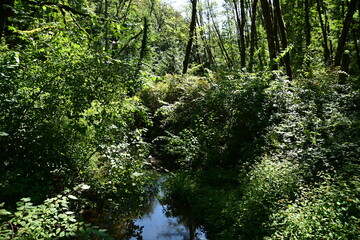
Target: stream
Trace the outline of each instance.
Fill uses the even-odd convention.
[[[83,216],[86,221],[101,228],[108,229],[109,233],[117,240],[207,240],[205,232],[202,227],[195,223],[189,208],[180,204],[175,206],[172,202],[177,202],[169,198],[164,197],[164,193],[160,186],[166,181],[166,177],[162,176],[157,179],[155,184],[153,193],[145,205],[139,209],[141,217],[135,218],[131,218],[131,209],[129,209],[130,213],[129,215],[123,215],[119,214],[111,208],[105,208],[101,210],[93,209],[89,209],[83,213]],[[170,201],[170,204],[164,201]]]
[[[143,216],[135,220],[135,226],[138,226],[140,230],[140,236],[130,238],[130,240],[201,240],[207,240],[204,232],[198,227],[196,227],[188,213],[187,209],[181,209],[177,208],[176,211],[170,206],[161,202],[159,199],[164,196],[160,186],[158,195],[152,197],[149,202],[149,206],[143,215]],[[172,212],[176,212],[177,216],[173,216]]]

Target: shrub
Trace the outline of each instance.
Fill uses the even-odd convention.
[[[237,199],[233,199],[233,204],[227,206],[223,211],[227,213],[229,219],[233,219],[234,223],[232,227],[223,230],[220,235],[224,239],[239,239],[261,239],[268,230],[264,224],[268,221],[271,214],[278,209],[281,205],[278,201],[287,198],[291,198],[299,185],[301,175],[299,171],[298,165],[291,162],[285,159],[276,159],[276,157],[271,157],[265,156],[258,163],[254,164],[252,168],[241,181],[241,186],[238,191],[241,195]]]
[[[16,204],[17,206],[16,211],[12,213],[4,209],[0,209],[0,238],[5,239],[32,239],[36,240],[57,239],[75,237],[78,239],[91,239],[96,236],[96,239],[112,239],[112,237],[106,233],[106,230],[98,229],[98,227],[83,223],[77,219],[76,213],[70,210],[71,200],[74,201],[78,198],[73,195],[89,188],[89,186],[84,184],[77,187],[72,191],[67,190],[63,193],[53,198],[46,199],[41,205],[33,205],[30,198],[23,198]]]
[[[351,216],[344,210],[334,211],[330,214],[323,209],[335,209],[334,200],[330,195],[347,195],[356,202],[356,195],[349,195],[352,187],[358,188],[358,180],[356,171],[346,171],[347,166],[357,166],[359,159],[359,133],[358,89],[350,85],[338,84],[334,74],[326,74],[312,78],[288,80],[275,72],[270,74],[233,74],[212,82],[212,86],[200,97],[181,98],[171,109],[164,121],[171,133],[164,137],[164,152],[173,153],[171,161],[175,162],[174,158],[188,159],[184,168],[189,172],[187,176],[180,174],[173,187],[178,196],[190,205],[199,221],[209,229],[209,237],[219,239],[263,239],[280,227],[279,218],[289,221],[286,216],[290,215],[301,218],[308,222],[310,236],[321,239],[320,234],[316,235],[312,229],[317,220],[338,228],[348,225],[349,230],[346,234],[346,227],[337,235],[333,232],[334,239],[343,237],[350,239],[358,231],[354,227],[358,217],[354,212],[350,221],[342,219]],[[318,187],[323,180],[319,172],[327,172],[331,169],[336,169],[341,176],[331,180],[330,193],[321,200],[321,190],[327,187]],[[291,238],[291,231],[297,231],[293,226],[278,231],[272,236],[286,239]],[[304,186],[314,186],[308,189],[317,201],[303,200],[297,195],[304,191]],[[340,225],[336,226],[330,221],[320,220],[327,214],[335,218]],[[305,209],[315,211],[314,221],[306,219],[312,214],[305,215]],[[300,230],[298,240],[307,236],[308,232]],[[219,182],[224,182],[225,176],[229,179],[238,179],[219,186]],[[331,238],[327,234],[331,231],[330,227],[322,233]],[[293,208],[293,201],[299,201],[299,205]],[[344,193],[341,189],[343,184],[347,185]],[[273,228],[271,221],[279,223]],[[282,210],[290,203],[289,210]],[[346,181],[346,175],[352,183]]]
[[[273,214],[271,217],[272,222],[270,226],[274,229],[274,233],[265,239],[357,239],[360,234],[359,224],[360,222],[360,186],[359,175],[352,175],[349,179],[333,173],[319,175],[323,182],[313,185],[303,185],[296,200],[290,202],[281,210]],[[358,166],[351,166],[359,171]]]

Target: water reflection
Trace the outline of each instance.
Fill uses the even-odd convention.
[[[155,197],[150,200],[149,208],[143,216],[135,221],[135,225],[139,226],[141,233],[137,237],[133,237],[129,240],[206,240],[205,234],[200,229],[196,228],[190,219],[185,219],[184,215],[183,217],[172,216],[168,205],[164,204],[161,204],[157,197]],[[161,189],[160,191],[159,195],[162,195]]]

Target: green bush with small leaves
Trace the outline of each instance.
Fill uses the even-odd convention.
[[[358,234],[358,213],[355,207],[357,201],[358,173],[355,167],[359,162],[359,113],[358,109],[359,91],[355,84],[339,84],[335,73],[318,75],[312,78],[288,80],[277,72],[270,73],[246,74],[235,73],[218,79],[213,76],[208,80],[211,85],[200,95],[184,93],[175,104],[168,105],[161,121],[168,131],[162,136],[158,138],[161,142],[163,156],[171,156],[169,162],[181,161],[186,174],[179,173],[170,181],[168,193],[186,203],[192,210],[195,219],[207,229],[209,238],[224,239],[262,239],[270,236],[274,239],[321,239],[321,233],[327,239],[351,239]],[[333,178],[328,185],[320,187],[323,178],[319,176],[319,172],[328,172],[332,169],[338,170],[338,176]],[[310,199],[301,195],[305,190]],[[353,166],[354,171],[347,171],[348,166]],[[319,222],[326,225],[321,231]],[[290,234],[297,232],[296,238]]]
[[[0,239],[19,239],[37,240],[60,239],[66,238],[87,239],[91,239],[96,237],[96,239],[113,239],[105,230],[80,221],[77,213],[71,211],[71,201],[75,201],[79,198],[73,195],[89,188],[90,186],[83,184],[75,188],[73,191],[67,190],[53,198],[46,199],[42,204],[36,205],[32,203],[30,198],[23,198],[18,202],[16,204],[17,206],[15,211],[13,212],[0,208]],[[0,207],[4,207],[2,203]]]
[[[287,201],[283,208],[271,216],[270,226],[274,232],[271,236],[265,239],[357,239],[360,234],[360,230],[359,226],[360,222],[360,181],[358,173],[360,167],[356,166],[352,166],[351,176],[337,176],[336,172],[332,172],[320,175],[321,182],[311,185],[305,185],[301,187],[296,199],[292,201]]]

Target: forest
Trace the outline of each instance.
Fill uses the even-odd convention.
[[[0,0],[0,239],[112,239],[151,240],[142,235],[142,227],[135,224],[135,219],[140,218],[159,188],[159,178],[166,178],[161,182],[162,196],[158,198],[172,208],[166,213],[176,215],[177,208],[186,208],[193,225],[201,228],[208,240],[343,239],[356,240],[360,234],[360,0],[187,0],[183,10],[175,9],[168,1],[158,0]],[[193,234],[180,240],[206,239]]]

